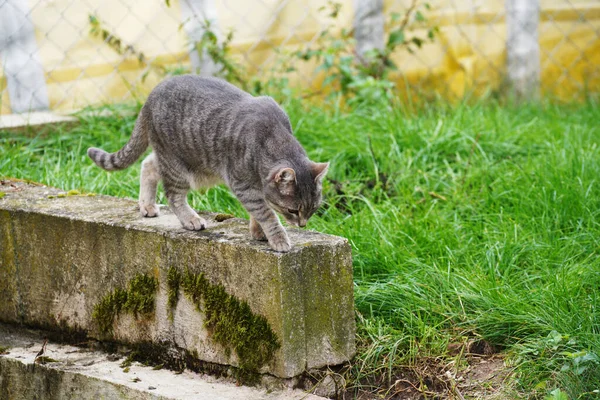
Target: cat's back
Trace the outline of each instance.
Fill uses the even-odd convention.
[[[152,103],[170,103],[174,102],[178,103],[189,102],[209,102],[212,104],[220,103],[222,104],[238,102],[252,97],[251,95],[243,91],[231,84],[221,79],[209,77],[203,77],[195,75],[182,75],[166,79],[156,86],[148,98],[147,102]]]

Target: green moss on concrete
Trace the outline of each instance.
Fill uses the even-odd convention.
[[[127,299],[124,305],[124,311],[132,313],[137,316],[139,314],[148,314],[154,312],[156,292],[158,288],[158,280],[153,276],[145,274],[140,274],[133,278],[129,283],[127,293]]]
[[[252,385],[257,384],[260,380],[260,375],[254,371],[249,371],[234,367],[209,362],[200,360],[196,350],[191,351],[177,347],[174,348],[166,343],[140,342],[131,345],[133,349],[127,358],[130,362],[135,361],[154,368],[164,368],[181,374],[186,368],[197,373],[202,373],[217,377],[233,376],[242,384]]]
[[[112,329],[113,321],[121,311],[122,307],[126,301],[127,297],[127,291],[120,288],[118,288],[106,295],[95,307],[92,317],[97,323],[100,331],[107,334],[112,333]]]
[[[215,217],[215,221],[220,222],[222,222],[228,219],[234,218],[235,216],[231,214],[226,214],[220,213],[222,214],[217,214]]]
[[[55,363],[59,362],[59,361],[47,356],[41,356],[37,358],[36,357],[35,362],[40,364]]]
[[[92,316],[97,323],[100,331],[105,334],[112,334],[113,324],[115,318],[122,312],[130,313],[137,317],[140,314],[150,314],[154,312],[156,292],[158,287],[158,280],[153,276],[146,274],[139,274],[128,282],[127,289],[117,288],[105,296],[95,307]]]
[[[172,313],[174,308],[177,304],[179,296],[179,290],[181,279],[181,274],[178,269],[174,267],[170,267],[167,273],[168,308],[169,318],[172,319],[173,317]]]
[[[180,287],[205,317],[205,325],[210,332],[212,340],[223,346],[226,352],[235,351],[239,361],[239,370],[235,375],[241,380],[248,383],[256,379],[258,370],[272,359],[276,350],[280,347],[279,340],[264,317],[253,313],[247,303],[239,300],[226,292],[223,286],[211,284],[203,274],[195,274],[188,271],[182,274],[177,268],[171,267],[167,272],[168,305],[171,310],[177,305]],[[154,312],[155,297],[158,286],[158,280],[152,276],[141,273],[128,282],[127,288],[116,288],[105,296],[95,307],[93,317],[102,333],[112,334],[114,320],[120,313],[147,314]],[[153,359],[151,354],[144,355]]]
[[[0,192],[0,199],[2,199],[5,195],[7,193],[3,192]]]
[[[123,362],[121,362],[120,367],[123,368],[127,368],[131,366],[133,361],[133,357],[131,354],[127,356]]]
[[[211,333],[211,338],[222,346],[229,352],[234,350],[238,357],[240,369],[247,374],[251,374],[272,360],[274,353],[280,346],[280,342],[265,318],[252,312],[248,304],[227,293],[222,285],[215,285],[210,283],[203,274],[194,274],[188,270],[183,274],[171,270],[168,275],[172,277],[169,286],[169,294],[178,292],[180,285],[185,294],[205,316],[205,325]]]
[[[45,196],[49,199],[62,198],[77,196],[80,197],[92,197],[97,195],[94,193],[85,193],[80,191],[76,189],[73,189],[66,192],[60,192],[55,195],[49,195]]]
[[[9,352],[10,347],[6,346],[0,346],[0,355],[6,354],[10,353]]]

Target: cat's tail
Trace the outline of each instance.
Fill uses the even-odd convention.
[[[131,165],[142,155],[149,145],[148,132],[151,123],[144,108],[141,110],[130,138],[123,148],[114,153],[110,153],[98,148],[89,148],[87,151],[88,156],[99,166],[104,169],[110,171],[125,169]]]

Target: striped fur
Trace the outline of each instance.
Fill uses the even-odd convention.
[[[142,163],[139,205],[143,217],[154,217],[158,215],[158,208],[155,202],[158,182],[162,180],[169,205],[185,228],[191,230],[205,229],[206,223],[187,203],[187,194],[190,189],[211,186],[220,182],[226,183],[250,214],[250,233],[256,240],[268,240],[274,251],[290,251],[291,243],[275,212],[281,214],[288,223],[303,227],[321,203],[321,182],[328,169],[328,163],[315,163],[308,159],[305,151],[293,135],[290,122],[286,114],[273,99],[266,97],[254,97],[219,79],[186,75],[165,80],[153,90],[141,111],[130,139],[121,150],[110,154],[100,149],[90,148],[87,153],[97,165],[109,171],[123,169],[135,162],[150,145],[154,151]]]
[[[114,153],[108,153],[102,149],[94,148],[89,148],[87,152],[88,156],[100,167],[108,171],[122,170],[130,166],[142,155],[149,145],[148,132],[148,122],[145,110],[142,108],[129,141],[122,149]]]

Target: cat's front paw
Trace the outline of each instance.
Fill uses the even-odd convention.
[[[157,217],[159,214],[159,208],[157,204],[153,204],[147,205],[140,204],[140,212],[143,217]]]
[[[285,231],[284,233],[275,235],[269,238],[269,244],[272,249],[278,252],[289,252],[291,249],[291,244],[289,239]]]
[[[198,216],[193,216],[188,219],[184,220],[180,220],[180,221],[185,229],[195,231],[202,230],[206,229],[206,221],[202,218]]]

